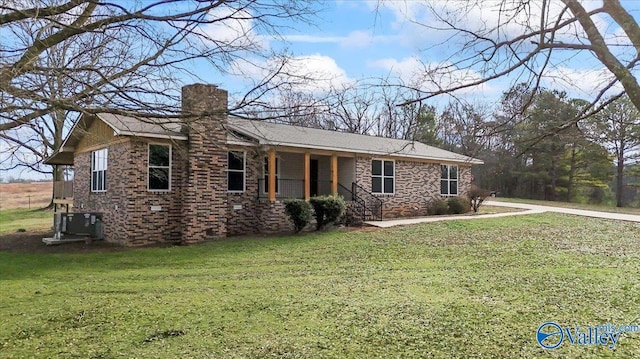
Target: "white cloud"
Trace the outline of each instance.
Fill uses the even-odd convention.
[[[290,42],[313,43],[338,43],[344,40],[346,38],[342,36],[324,36],[308,35],[304,34],[302,35],[283,35],[283,40]]]
[[[353,31],[345,38],[340,42],[340,45],[346,48],[363,48],[372,45],[375,41],[383,39],[380,37],[376,38],[370,31]]]
[[[234,63],[233,67],[235,75],[254,82],[268,77],[275,71],[280,71],[273,79],[274,83],[281,83],[286,84],[296,91],[309,92],[325,91],[332,87],[342,86],[351,82],[346,73],[335,61],[333,58],[318,54],[285,58],[273,58],[266,61],[250,61],[241,60]]]
[[[382,59],[371,62],[369,65],[373,67],[383,69],[391,75],[399,78],[404,83],[411,86],[417,86],[424,91],[435,91],[441,89],[446,89],[476,82],[482,78],[479,73],[470,69],[461,69],[456,67],[450,63],[432,63],[424,62],[417,57],[413,56],[399,60],[391,58]],[[485,94],[495,91],[487,84],[480,84],[456,91],[456,94]]]
[[[394,36],[386,36],[374,35],[371,31],[363,30],[355,30],[344,36],[321,36],[304,34],[302,35],[283,35],[283,40],[290,42],[313,43],[331,43],[338,44],[344,48],[363,48],[382,43],[388,43],[393,41],[398,37]]]
[[[563,20],[573,16],[560,1],[548,2],[546,8],[542,7],[543,2],[539,1],[523,2],[519,0],[487,0],[479,1],[457,0],[430,0],[428,1],[388,1],[379,3],[380,7],[389,11],[393,16],[393,27],[398,31],[405,46],[423,49],[432,46],[449,44],[450,48],[459,48],[459,46],[451,46],[454,42],[458,45],[464,45],[470,38],[464,33],[451,31],[451,25],[495,40],[508,39],[539,28],[543,12],[546,27],[554,26],[560,15]],[[584,30],[575,22],[555,34],[555,41],[580,42],[585,38]],[[605,32],[609,24],[600,13],[592,17],[598,28]],[[599,6],[597,2],[587,1],[582,3],[587,11]]]
[[[249,12],[243,9],[239,10],[227,5],[220,5],[207,14],[207,19],[214,22],[204,25],[199,28],[200,33],[213,43],[224,44],[224,46],[239,48],[269,48],[268,40],[264,37],[258,35],[255,31],[253,17]]]
[[[614,75],[605,68],[593,69],[586,69],[578,70],[565,67],[557,67],[548,71],[544,75],[543,81],[544,86],[555,89],[567,91],[571,95],[584,98],[592,98],[597,95],[600,91],[614,79]],[[608,93],[612,94],[623,90],[622,86],[617,82]]]

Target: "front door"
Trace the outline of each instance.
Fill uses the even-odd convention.
[[[310,162],[310,196],[313,197],[318,195],[318,160],[316,159],[311,159]]]

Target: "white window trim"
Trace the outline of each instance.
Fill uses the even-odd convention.
[[[164,143],[148,143],[148,149],[147,154],[148,152],[147,165],[147,191],[152,192],[170,192],[172,188],[172,145]],[[150,183],[150,168],[168,168],[168,176],[169,178],[168,189],[149,189]],[[169,166],[151,166],[150,161],[150,146],[152,145],[169,146]]]
[[[276,174],[275,174],[277,186],[276,187],[276,194],[280,193],[279,192],[280,184],[280,175],[281,165],[280,160],[277,156],[275,159],[276,163]],[[263,194],[268,194],[268,189],[266,185],[267,183],[266,178],[268,174],[266,171],[266,166],[267,168],[266,162],[263,162],[263,174],[262,178],[264,183],[263,190]],[[265,157],[265,161],[268,161],[268,157]]]
[[[373,177],[379,177],[382,179],[381,188],[381,192],[373,192],[373,187],[372,185],[371,193],[378,196],[390,196],[395,195],[396,183],[395,184],[396,175],[395,177],[396,171],[396,161],[394,160],[378,158],[373,158],[371,163],[371,167],[373,167],[373,161],[381,161],[381,175],[374,175],[371,172],[371,179],[373,183]],[[393,176],[384,176],[384,162],[393,162]],[[393,182],[393,192],[384,192],[384,178],[392,178]]]
[[[108,167],[108,146],[91,152],[91,164],[90,185],[90,189],[92,193],[102,193],[107,191],[107,187],[106,174]],[[104,172],[103,179],[103,190],[94,190],[94,175],[93,177],[94,172]],[[96,153],[100,152],[105,151],[105,165],[103,169],[97,170],[95,168],[95,157]]]
[[[447,182],[447,194],[443,194],[442,191],[442,187],[440,195],[444,197],[455,197],[459,196],[459,188],[460,174],[459,167],[458,165],[442,164],[440,165],[443,166],[447,166],[447,178],[445,179],[441,177],[440,181],[446,180]],[[452,194],[448,192],[450,192],[450,182],[452,181],[456,181],[456,194]],[[449,177],[451,177],[450,173],[451,167],[456,167],[457,178],[454,180]],[[442,171],[440,168],[440,175]]]
[[[244,193],[246,190],[246,151],[233,150],[229,150],[228,152],[227,150],[227,162],[226,166],[227,178],[227,193]],[[228,180],[229,178],[228,173],[230,172],[242,172],[243,174],[243,189],[241,190],[229,190],[229,184]],[[229,169],[229,155],[231,152],[240,153],[242,153],[243,157],[243,170]]]

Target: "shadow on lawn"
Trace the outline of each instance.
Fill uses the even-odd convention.
[[[104,241],[93,241],[89,243],[83,242],[76,242],[53,245],[47,245],[42,242],[42,238],[53,237],[53,231],[34,231],[27,232],[7,234],[0,236],[0,251],[4,251],[14,253],[27,253],[31,254],[36,253],[98,253],[122,251],[127,250],[128,248]]]
[[[179,268],[187,264],[223,260],[227,257],[232,258],[238,253],[250,254],[255,251],[261,253],[266,250],[279,252],[291,248],[292,242],[304,243],[316,238],[343,232],[316,232],[299,235],[284,234],[280,235],[252,235],[231,237],[186,245],[177,245],[169,243],[136,247],[126,247],[105,241],[75,242],[53,245],[45,245],[41,238],[50,237],[54,234],[49,231],[16,233],[0,236],[0,279],[13,279],[43,275],[53,272],[81,270],[132,270],[157,267],[168,269],[172,267]]]

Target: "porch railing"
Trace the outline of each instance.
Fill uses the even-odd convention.
[[[352,191],[353,199],[356,204],[361,206],[363,220],[382,220],[383,203],[381,199],[371,193],[356,183],[354,181],[352,184]]]
[[[283,199],[292,198],[303,199],[304,197],[304,180],[300,179],[278,179],[276,183],[276,199]],[[324,195],[330,195],[332,192],[332,181],[320,180],[311,183],[311,196]],[[258,179],[258,198],[261,199],[268,198],[268,190],[267,186],[268,182],[264,178]],[[353,196],[350,190],[342,185],[338,185],[338,194],[344,197],[345,200],[353,200]]]
[[[277,179],[276,184],[276,198],[280,199],[295,198],[304,198],[304,180],[296,179]],[[258,198],[268,198],[268,187],[267,189],[268,182],[263,179],[258,179]]]
[[[54,199],[69,199],[73,198],[73,181],[54,181],[53,194]]]

